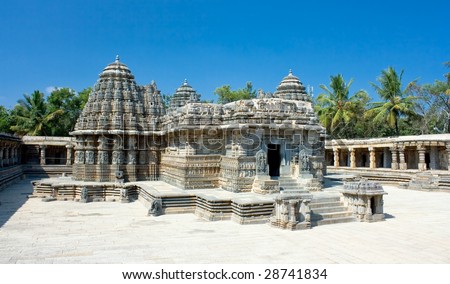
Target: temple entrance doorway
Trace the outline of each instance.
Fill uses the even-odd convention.
[[[280,145],[278,144],[268,144],[267,148],[268,148],[267,156],[269,169],[269,175],[272,177],[279,177],[280,175],[280,166],[281,162],[280,149]]]
[[[377,208],[375,201],[375,197],[371,197],[370,201],[371,209],[372,214],[377,214],[376,210]]]

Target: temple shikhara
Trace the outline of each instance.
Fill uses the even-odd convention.
[[[432,135],[420,138],[409,137],[331,141],[325,142],[326,134],[313,110],[312,99],[299,79],[290,71],[281,81],[274,93],[259,91],[257,98],[220,104],[200,102],[200,96],[186,79],[176,90],[167,106],[154,80],[146,86],[138,85],[130,69],[117,58],[103,69],[95,85],[70,137],[19,137],[4,135],[0,136],[1,183],[6,183],[21,175],[51,177],[34,181],[34,195],[45,200],[72,200],[81,202],[104,201],[142,201],[150,215],[191,212],[207,220],[233,220],[242,224],[267,222],[273,226],[292,230],[309,228],[315,225],[355,221],[383,221],[383,188],[376,182],[388,178],[407,186],[426,188],[431,183],[440,183],[441,188],[450,187],[448,176],[450,149],[450,138],[446,135]],[[327,173],[355,174],[345,180],[345,184],[341,192],[323,190]]]

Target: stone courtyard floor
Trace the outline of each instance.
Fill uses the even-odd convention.
[[[438,263],[450,264],[450,193],[438,192],[423,192],[400,189],[393,186],[383,186],[388,193],[385,199],[386,222],[373,223],[349,223],[319,226],[310,230],[288,231],[273,228],[266,224],[254,225],[240,225],[231,221],[208,222],[200,219],[193,214],[164,215],[157,217],[149,217],[144,206],[138,201],[126,204],[111,202],[80,203],[71,201],[42,202],[39,198],[26,199],[32,191],[30,180],[23,180],[0,191],[0,263],[196,263],[250,263],[254,264],[271,263]]]

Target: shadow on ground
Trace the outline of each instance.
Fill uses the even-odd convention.
[[[392,219],[396,217],[392,215],[387,213],[384,213],[385,220],[386,219]]]
[[[343,181],[338,179],[326,178],[324,178],[324,188],[329,188],[337,186],[341,186],[343,185]]]
[[[32,194],[32,187],[30,179],[25,179],[23,180],[19,180],[2,188],[0,192],[0,227],[2,227],[28,199],[28,195]]]

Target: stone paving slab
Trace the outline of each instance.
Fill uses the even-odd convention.
[[[156,217],[147,216],[147,209],[139,202],[126,203],[112,202],[80,203],[72,201],[43,202],[37,198],[26,199],[32,190],[29,179],[10,186],[0,193],[0,263],[256,263],[450,263],[450,194],[442,192],[424,192],[401,189],[391,186],[383,187],[389,193],[385,198],[386,221],[375,223],[361,223],[357,222],[319,226],[310,230],[288,231],[273,228],[266,224],[252,225],[240,225],[231,221],[207,222],[191,214],[173,214]]]

